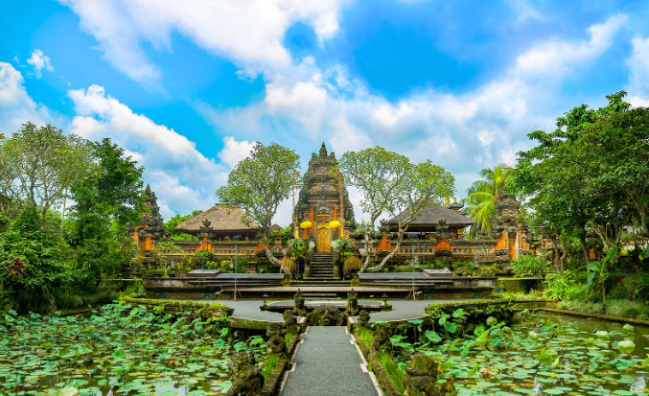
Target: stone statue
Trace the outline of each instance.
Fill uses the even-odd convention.
[[[305,316],[306,314],[305,299],[303,294],[299,288],[298,289],[294,298],[294,314],[298,316]]]
[[[232,355],[230,365],[230,378],[232,385],[228,391],[226,396],[253,396],[261,394],[264,382],[264,378],[261,372],[261,367],[257,366],[253,354],[246,352],[239,352]]]
[[[267,342],[267,348],[268,354],[279,354],[286,355],[287,349],[285,339],[282,333],[282,327],[280,323],[270,323],[267,328],[267,335],[269,338]]]
[[[284,334],[288,333],[297,334],[299,333],[299,327],[298,329],[297,319],[291,310],[286,310],[283,315],[284,321]]]
[[[406,373],[406,377],[403,383],[407,395],[412,396],[439,396],[440,392],[437,379],[439,363],[431,356],[419,353],[414,356],[409,364],[405,367]]]
[[[361,327],[367,328],[369,325],[370,316],[368,312],[365,310],[361,310],[358,317],[358,326]]]
[[[350,316],[354,316],[358,315],[359,311],[359,305],[357,297],[357,293],[352,288],[350,293],[348,294],[347,315]]]
[[[307,315],[307,322],[309,326],[339,326],[343,325],[344,321],[346,320],[346,316],[340,311],[336,307],[328,305],[321,305],[308,314]]]
[[[393,347],[390,338],[392,334],[392,330],[387,323],[380,323],[376,325],[374,332],[374,338],[372,344],[372,352],[380,351],[388,353],[392,353]]]

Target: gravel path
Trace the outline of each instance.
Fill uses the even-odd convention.
[[[356,348],[351,342],[351,337],[345,330],[344,326],[336,327],[311,327],[304,336],[304,343],[299,345],[295,360],[296,366],[294,372],[290,372],[282,393],[282,396],[375,396],[377,392],[368,373],[361,369],[362,361]]]

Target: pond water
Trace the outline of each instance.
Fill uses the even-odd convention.
[[[0,394],[10,395],[15,394],[42,395],[54,394],[61,387],[71,386],[77,388],[81,395],[150,395],[155,393],[160,396],[187,395],[216,395],[226,393],[231,384],[227,377],[230,354],[238,350],[253,350],[260,360],[266,352],[262,337],[252,337],[247,343],[237,340],[224,323],[193,317],[191,312],[166,313],[159,309],[155,312],[126,304],[111,304],[93,312],[92,317],[74,316],[62,317],[33,315],[27,316],[3,315],[0,324]]]
[[[639,327],[634,328],[617,323],[560,315],[540,313],[518,324],[507,327],[493,322],[477,329],[454,343],[449,341],[417,349],[426,353],[439,356],[443,362],[443,374],[439,376],[440,382],[449,381],[457,391],[457,395],[643,395],[649,392],[647,385],[649,360],[647,356],[649,345],[647,328]]]

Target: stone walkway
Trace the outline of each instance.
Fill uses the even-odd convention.
[[[303,335],[304,341],[298,348],[295,359],[295,371],[289,373],[282,394],[284,396],[345,396],[349,395],[358,396],[373,396],[378,394],[369,374],[361,367],[362,361],[357,349],[352,343],[351,337],[343,326],[337,327],[310,327],[307,333]]]
[[[218,301],[221,303],[229,307],[234,309],[233,317],[241,319],[259,320],[273,322],[283,322],[283,314],[260,310],[262,302],[258,300],[241,300],[239,301]]]

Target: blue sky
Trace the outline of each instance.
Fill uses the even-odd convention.
[[[336,154],[378,145],[406,154],[415,161],[431,160],[455,173],[458,198],[462,196],[481,168],[503,162],[514,165],[517,151],[531,147],[526,134],[537,129],[552,130],[555,118],[568,109],[583,102],[595,107],[604,103],[604,95],[626,88],[634,106],[649,105],[649,1],[545,1],[507,0],[502,2],[417,0],[312,1],[296,0],[207,1],[135,0],[34,0],[30,1],[0,0],[0,132],[12,133],[24,122],[51,123],[92,140],[110,137],[146,167],[145,179],[157,193],[164,217],[210,207],[216,201],[215,190],[226,181],[229,170],[248,153],[254,141],[278,142],[298,150],[304,168],[323,140]],[[290,221],[290,205],[284,204],[275,220],[283,224]],[[352,200],[358,205],[359,195],[352,191]]]

